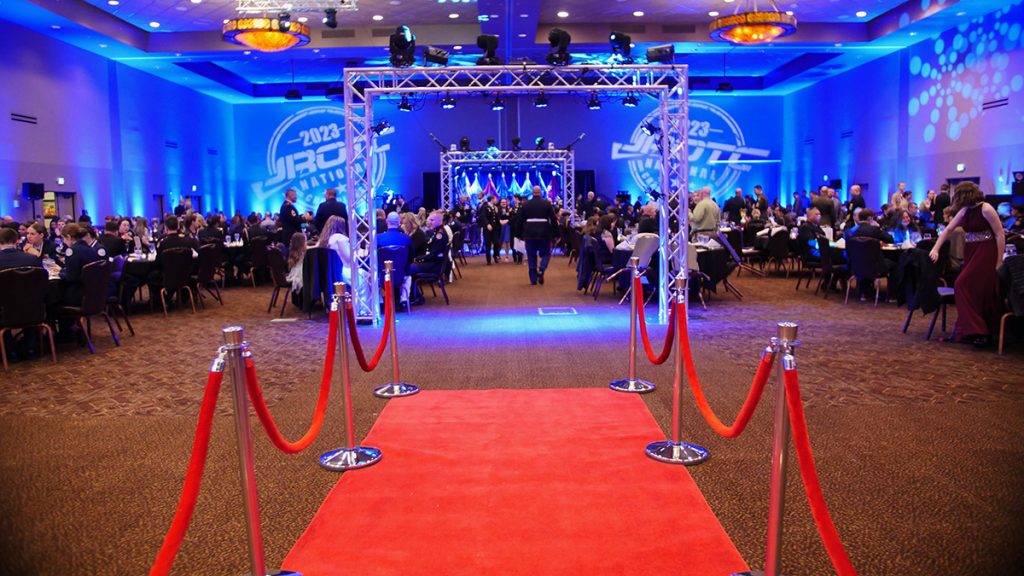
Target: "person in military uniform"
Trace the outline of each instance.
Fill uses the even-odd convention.
[[[551,244],[557,229],[557,218],[551,203],[546,199],[542,197],[542,189],[538,186],[534,186],[532,192],[532,198],[524,203],[518,211],[517,223],[522,232],[526,250],[529,276],[531,285],[544,284],[544,273],[549,264],[551,252]]]
[[[120,255],[126,253],[125,243],[118,235],[119,226],[118,222],[112,220],[105,223],[104,232],[97,240],[106,253],[102,255],[103,257],[112,258]]]
[[[280,227],[279,236],[279,241],[285,244],[285,249],[293,234],[302,231],[301,225],[306,221],[303,215],[300,215],[294,204],[297,198],[297,194],[296,190],[289,188],[285,193],[285,199],[281,206],[279,213],[278,223]]]
[[[483,237],[484,249],[487,265],[491,264],[492,256],[496,264],[499,260],[501,233],[501,229],[500,218],[497,206],[497,198],[493,195],[489,195],[486,203],[480,206],[477,212],[478,222],[482,231]]]
[[[81,226],[74,224],[68,224],[62,231],[65,243],[68,247],[65,252],[65,264],[60,273],[60,278],[64,283],[62,300],[65,305],[74,306],[80,306],[83,298],[83,291],[81,283],[81,272],[86,265],[99,260],[103,257],[91,246],[85,240],[86,235],[85,231]]]

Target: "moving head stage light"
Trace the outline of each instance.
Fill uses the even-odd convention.
[[[612,59],[616,61],[629,63],[633,62],[631,55],[631,36],[620,32],[611,32],[609,36],[609,42],[613,56]]]
[[[396,28],[395,32],[390,37],[389,50],[391,55],[389,60],[392,65],[396,67],[407,67],[412,65],[415,60],[415,37],[410,28],[404,25]]]
[[[571,60],[571,56],[567,50],[571,42],[571,37],[569,33],[558,28],[555,28],[550,31],[548,38],[550,45],[550,51],[546,58],[548,63],[555,66],[564,66],[569,64]]]
[[[672,63],[674,59],[674,44],[664,44],[666,45],[655,46],[647,49],[647,57],[648,63]]]
[[[498,36],[487,34],[478,35],[477,42],[477,46],[485,53],[477,61],[477,65],[483,66],[502,65],[502,60],[495,55],[498,47]]]

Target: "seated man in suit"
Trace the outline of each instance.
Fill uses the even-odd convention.
[[[387,230],[377,236],[377,247],[392,246],[405,246],[408,254],[407,265],[412,262],[412,243],[411,238],[399,229],[401,218],[399,212],[390,212],[386,218]]]
[[[42,263],[40,257],[18,249],[17,244],[19,240],[19,235],[17,231],[13,229],[5,227],[0,227],[0,271],[13,268],[26,267],[42,267]]]
[[[120,255],[126,253],[125,243],[119,235],[119,222],[112,220],[105,222],[104,228],[104,232],[97,240],[104,250],[104,254],[100,255],[108,258],[112,258]]]
[[[225,239],[224,234],[220,228],[220,216],[215,214],[211,216],[207,223],[207,226],[198,230],[196,236],[199,244],[220,243],[224,243]]]
[[[869,237],[874,238],[885,244],[893,244],[893,237],[882,229],[875,221],[875,212],[869,209],[862,209],[857,215],[857,227],[850,237]]]
[[[826,235],[820,224],[821,214],[819,208],[812,207],[807,210],[805,222],[800,226],[797,239],[800,246],[799,254],[806,255],[809,259],[816,260],[820,260],[819,239],[825,239]]]

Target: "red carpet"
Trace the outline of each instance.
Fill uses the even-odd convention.
[[[451,575],[510,574],[538,575],[607,574],[725,576],[748,568],[684,467],[655,463],[643,454],[647,442],[665,439],[640,397],[603,389],[432,391],[389,402],[363,444],[382,448],[385,458],[372,468],[345,473],[282,564],[308,576],[351,574]]]

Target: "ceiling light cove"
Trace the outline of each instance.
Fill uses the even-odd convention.
[[[556,13],[556,16],[560,18],[565,18],[569,17],[569,12],[563,10]]]

